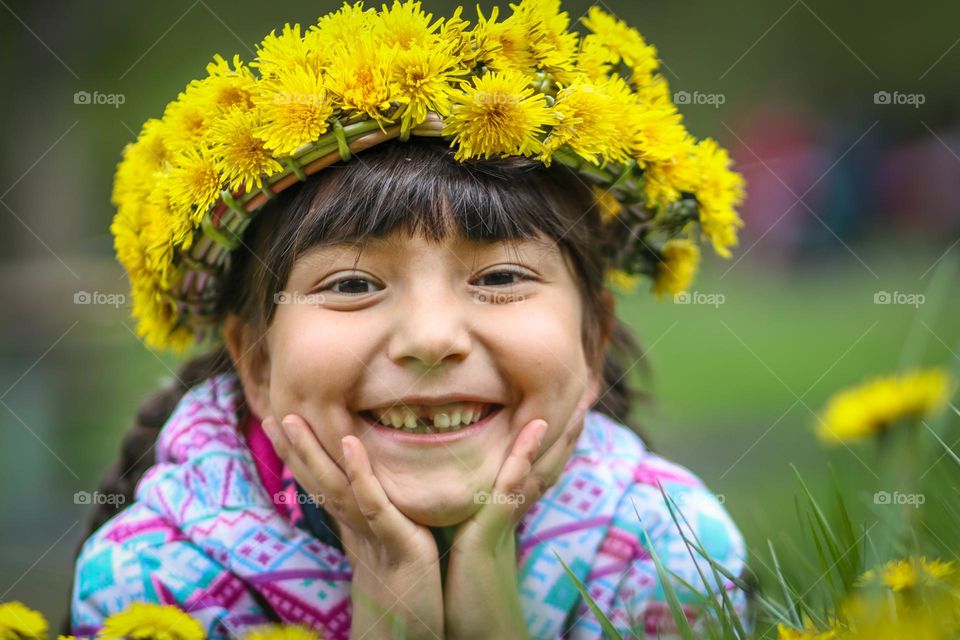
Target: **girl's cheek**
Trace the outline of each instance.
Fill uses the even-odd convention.
[[[359,353],[339,323],[323,322],[314,309],[305,309],[277,315],[270,345],[271,373],[271,396],[291,411],[314,409],[329,403],[343,404],[345,395],[359,379],[358,367],[362,369],[363,354]]]

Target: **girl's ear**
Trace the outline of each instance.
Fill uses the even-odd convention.
[[[241,381],[247,406],[259,418],[271,415],[269,400],[269,355],[263,340],[254,337],[250,326],[235,314],[228,314],[224,324],[224,340],[235,369]]]

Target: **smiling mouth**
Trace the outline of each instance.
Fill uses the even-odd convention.
[[[378,413],[367,410],[358,413],[368,421],[380,426],[388,427],[400,432],[414,434],[433,434],[455,432],[471,426],[483,420],[503,407],[502,404],[458,403],[441,407],[397,407]]]

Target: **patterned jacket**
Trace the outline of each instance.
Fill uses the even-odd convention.
[[[317,513],[308,513],[291,473],[273,451],[255,418],[238,425],[236,408],[243,392],[234,374],[210,378],[187,393],[161,431],[156,446],[156,462],[137,484],[134,502],[100,527],[85,543],[77,560],[71,611],[72,630],[77,637],[94,635],[107,617],[138,601],[177,605],[200,621],[211,638],[237,637],[252,625],[273,621],[307,624],[329,639],[345,640],[349,637],[351,568],[340,546],[317,527]],[[747,594],[725,578],[718,586],[707,562],[686,545],[661,494],[661,485],[680,510],[684,532],[733,575],[743,573],[746,554],[742,536],[718,500],[693,473],[648,451],[634,431],[602,414],[591,410],[573,453],[557,483],[526,513],[517,530],[519,588],[526,624],[533,639],[601,639],[599,624],[556,557],[563,559],[624,637],[670,637],[676,630],[650,552],[650,543],[667,569],[701,592],[706,592],[701,571],[713,589],[725,589],[748,630],[751,625]],[[701,597],[674,583],[689,620],[705,615]]]

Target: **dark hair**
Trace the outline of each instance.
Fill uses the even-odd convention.
[[[593,408],[640,432],[630,413],[634,401],[649,397],[631,387],[628,376],[634,368],[649,377],[649,367],[629,328],[617,319],[605,302],[603,246],[612,239],[604,236],[594,193],[578,174],[558,163],[546,168],[537,160],[517,157],[459,162],[443,140],[416,138],[406,142],[388,141],[360,153],[347,162],[339,162],[285,190],[264,205],[244,234],[244,246],[233,253],[224,282],[219,311],[221,315],[236,314],[252,332],[265,332],[275,308],[274,294],[283,288],[292,265],[301,254],[315,245],[343,241],[363,242],[400,230],[438,240],[457,230],[471,240],[510,242],[544,234],[557,242],[574,269],[584,308],[582,339],[588,364],[601,370],[601,394]],[[224,346],[184,363],[175,380],[145,400],[122,444],[120,459],[102,476],[99,491],[126,495],[129,505],[139,478],[154,463],[153,448],[158,432],[186,391],[211,376],[233,370],[234,365]],[[120,509],[114,504],[99,504],[91,511],[84,540]],[[607,349],[601,352],[604,329],[610,338]]]

